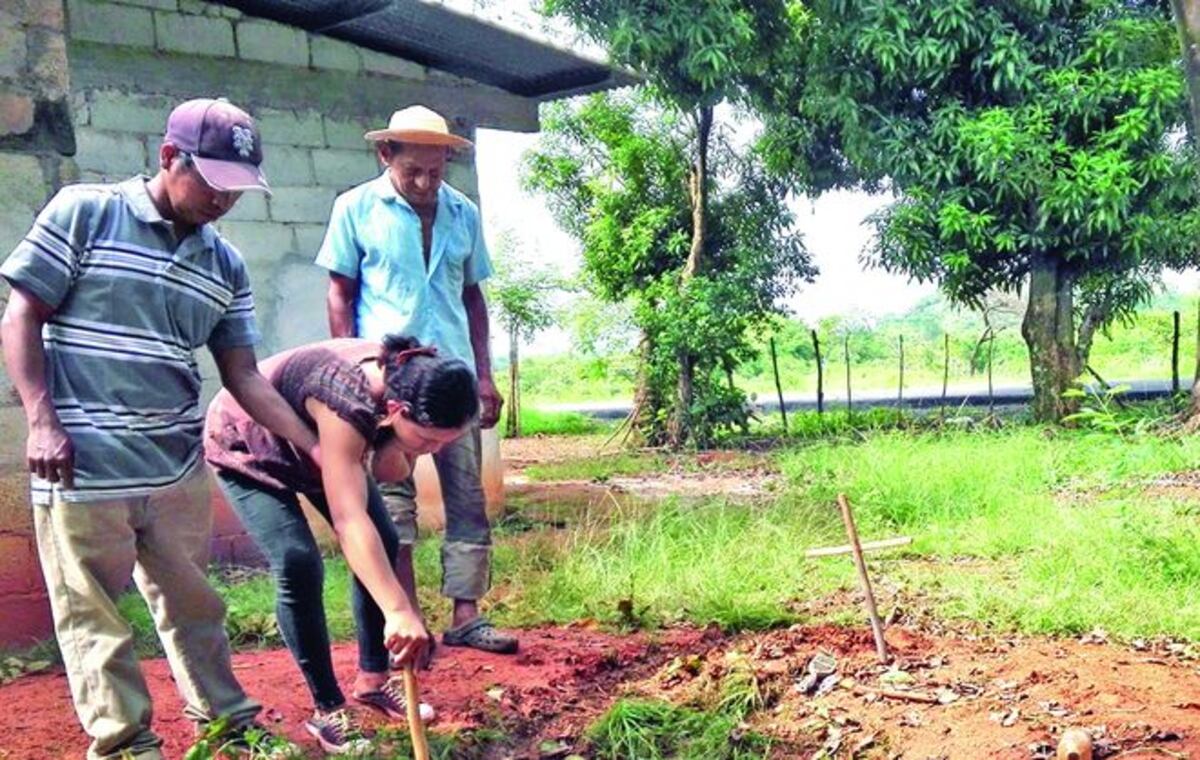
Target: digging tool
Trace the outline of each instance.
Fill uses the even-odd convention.
[[[407,718],[413,750],[414,760],[430,760],[430,756],[424,724],[420,714],[420,704],[419,687],[413,665],[410,663],[403,666],[403,676],[406,696]]]
[[[854,523],[850,504],[845,494],[838,494],[837,500],[844,522],[850,546],[852,550],[861,587],[864,594],[866,607],[870,621],[878,655],[880,662],[886,664],[889,660],[882,624],[878,615],[876,605],[856,528]]]

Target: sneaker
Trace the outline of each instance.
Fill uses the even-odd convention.
[[[378,690],[361,694],[352,695],[352,699],[365,706],[378,710],[394,721],[407,721],[407,700],[402,676],[392,676]],[[433,721],[437,714],[431,705],[421,702],[418,706],[420,717],[423,723],[429,723]]]
[[[305,723],[305,728],[319,743],[326,753],[344,755],[364,755],[373,751],[373,745],[368,735],[361,727],[352,711],[346,706],[326,712],[316,711]]]

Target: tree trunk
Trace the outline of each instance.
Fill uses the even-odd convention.
[[[697,137],[696,158],[690,177],[690,189],[692,204],[692,239],[688,257],[681,277],[681,289],[694,276],[703,271],[703,249],[705,240],[708,187],[708,156],[709,142],[713,121],[713,107],[704,105],[696,114]],[[693,398],[695,359],[688,350],[682,348],[679,352],[679,369],[676,406],[668,428],[669,445],[673,448],[681,448],[690,435],[690,414]]]
[[[520,438],[519,391],[519,345],[516,327],[509,329],[509,382],[507,412],[505,434],[509,438]]]
[[[1200,138],[1200,0],[1171,0],[1171,5],[1179,34],[1185,74],[1190,94],[1192,120],[1190,125],[1193,139]]]
[[[1090,353],[1097,330],[1111,318],[1111,306],[1107,298],[1101,302],[1090,305],[1085,309],[1078,329],[1076,346],[1077,364],[1081,370],[1087,367],[1090,359]]]
[[[1076,346],[1073,311],[1073,295],[1074,277],[1052,253],[1038,252],[1032,257],[1028,303],[1022,324],[1022,334],[1029,350],[1034,399],[1032,409],[1035,420],[1043,422],[1056,422],[1074,410],[1074,404],[1062,397],[1082,371]]]
[[[710,135],[713,124],[713,108],[709,105],[700,109],[696,116],[697,128],[697,149],[696,160],[692,168],[690,179],[693,231],[689,255],[684,270],[684,280],[688,279],[702,271],[703,246],[705,241],[708,188],[708,155]]]
[[[1188,126],[1194,146],[1200,143],[1200,0],[1170,0],[1179,35],[1185,75],[1190,95],[1191,119]],[[1200,427],[1200,381],[1193,384],[1188,419],[1189,427]],[[1196,376],[1200,380],[1200,354],[1198,352]]]
[[[769,347],[773,373],[778,398],[784,436],[788,434],[787,412],[778,366],[776,347],[774,338],[772,335],[769,339]]]
[[[658,410],[652,392],[649,375],[650,358],[652,353],[652,345],[649,337],[643,332],[639,341],[639,356],[633,407],[627,422],[630,432],[637,432],[640,438],[644,440],[645,422],[656,419]]]

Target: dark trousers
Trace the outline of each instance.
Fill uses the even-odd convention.
[[[329,637],[323,601],[323,561],[320,550],[294,492],[278,490],[227,471],[217,471],[220,487],[244,526],[268,561],[276,586],[276,613],[279,629],[306,681],[318,710],[328,710],[346,703],[332,666]],[[386,672],[390,662],[384,643],[384,619],[381,610],[358,579],[353,577],[351,592],[352,613],[356,624],[360,669],[367,672]],[[368,480],[367,512],[381,539],[390,564],[394,566],[398,548],[397,536],[377,486]],[[332,523],[328,505],[323,493],[306,493],[306,497],[327,521]]]

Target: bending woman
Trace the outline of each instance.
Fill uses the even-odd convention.
[[[396,664],[413,663],[431,642],[416,599],[410,546],[401,547],[373,475],[389,483],[407,477],[414,457],[436,451],[466,432],[478,411],[478,392],[472,371],[460,360],[440,359],[435,351],[408,337],[390,336],[381,343],[358,339],[330,340],[286,351],[262,361],[259,369],[319,437],[321,466],[252,420],[228,393],[222,390],[208,407],[204,452],[227,499],[268,561],[276,583],[276,614],[281,632],[310,689],[316,708],[305,728],[331,753],[359,752],[367,744],[334,674],[322,595],[323,565],[321,553],[297,498],[303,494],[331,525],[354,577],[351,602],[357,629],[359,661],[352,697],[400,721],[406,716],[402,679],[389,677],[389,650]]]

